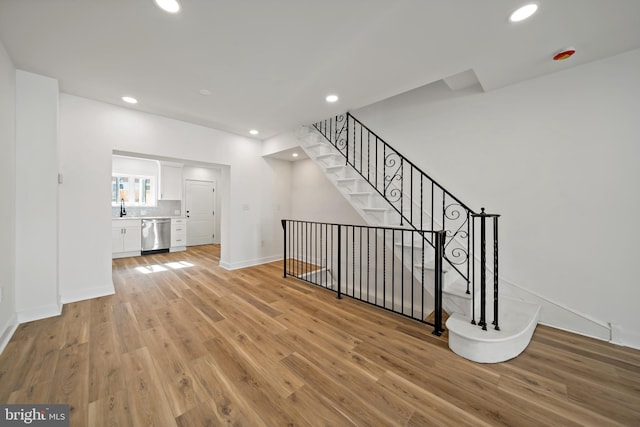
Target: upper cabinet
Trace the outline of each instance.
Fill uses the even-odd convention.
[[[182,200],[182,170],[182,166],[178,166],[161,163],[160,168],[160,187],[159,200]]]

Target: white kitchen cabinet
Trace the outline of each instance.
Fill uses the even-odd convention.
[[[141,220],[137,219],[114,219],[112,222],[112,258],[118,258],[132,256],[139,256],[141,253]]]
[[[160,189],[159,200],[182,200],[182,166],[165,165],[161,163]]]
[[[186,218],[171,218],[171,243],[170,252],[182,251],[186,250],[186,229],[187,225]]]

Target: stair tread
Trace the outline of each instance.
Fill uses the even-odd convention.
[[[532,322],[537,322],[540,309],[540,305],[514,300],[509,300],[508,304],[502,304],[499,316],[500,331],[496,331],[491,324],[487,325],[487,331],[483,330],[477,325],[470,324],[470,318],[454,312],[447,321],[447,329],[467,339],[479,342],[499,342],[506,341],[523,334],[530,328]],[[489,317],[486,321],[491,322],[492,312]]]
[[[472,299],[472,295],[466,293],[466,290],[453,289],[449,289],[445,288],[443,288],[443,293],[451,294],[463,298],[470,300]]]
[[[340,154],[336,153],[322,153],[324,154],[320,154],[315,157],[317,159],[319,159],[331,157],[344,157]]]
[[[413,242],[413,246],[411,240],[407,241],[403,242],[405,243],[400,242],[396,242],[395,245],[398,246],[403,246],[406,248],[422,249],[422,239],[418,239],[420,240],[414,240]],[[425,242],[425,249],[426,249],[430,247],[429,243]],[[408,231],[413,231],[413,228],[409,229],[406,230]]]
[[[425,269],[434,270],[435,268],[435,262],[436,261],[433,260],[426,262],[424,264]],[[442,267],[444,272],[452,271],[452,267],[446,262],[444,262]],[[416,268],[421,268],[423,264],[419,263],[415,263],[414,266]]]
[[[325,145],[325,144],[317,142],[316,142],[309,144],[305,145],[306,148],[311,148],[324,147]]]

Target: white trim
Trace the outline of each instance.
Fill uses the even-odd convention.
[[[225,269],[230,271],[243,268],[250,267],[282,260],[283,259],[281,255],[274,256],[245,261],[233,263],[224,262],[220,261],[219,266]]]
[[[0,355],[3,352],[16,330],[19,325],[16,313],[13,314],[6,324],[2,328],[2,333],[0,336]]]
[[[624,346],[640,350],[640,334],[636,331],[631,331],[627,329],[622,328],[619,324],[612,323],[610,324],[611,330],[611,338],[610,342],[613,344]]]
[[[141,251],[133,251],[131,252],[124,252],[112,253],[112,259],[122,258],[129,257],[134,257],[141,256]]]
[[[105,286],[100,287],[96,287],[78,290],[72,292],[68,292],[61,296],[61,302],[64,304],[96,298],[104,296],[111,295],[115,294],[115,289],[113,283]]]
[[[62,304],[51,304],[49,305],[43,306],[35,308],[32,308],[17,312],[17,319],[20,324],[36,320],[57,316],[61,314],[62,310]]]
[[[536,293],[523,288],[500,277],[500,285],[501,295],[514,299],[518,299],[529,302],[539,304],[541,308],[539,319],[539,323],[545,325],[570,332],[606,341],[609,341],[611,337],[611,329],[609,325],[603,323],[575,310],[553,301]]]
[[[611,342],[608,337],[600,336],[593,334],[586,333],[582,331],[578,331],[569,328],[563,327],[543,321],[539,321],[538,324],[556,329],[570,333],[577,334],[582,336],[599,340],[607,342]]]

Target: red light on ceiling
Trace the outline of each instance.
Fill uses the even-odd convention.
[[[575,49],[571,48],[570,49],[566,49],[557,53],[553,56],[553,60],[558,61],[565,60],[569,58],[573,55],[575,54]]]

